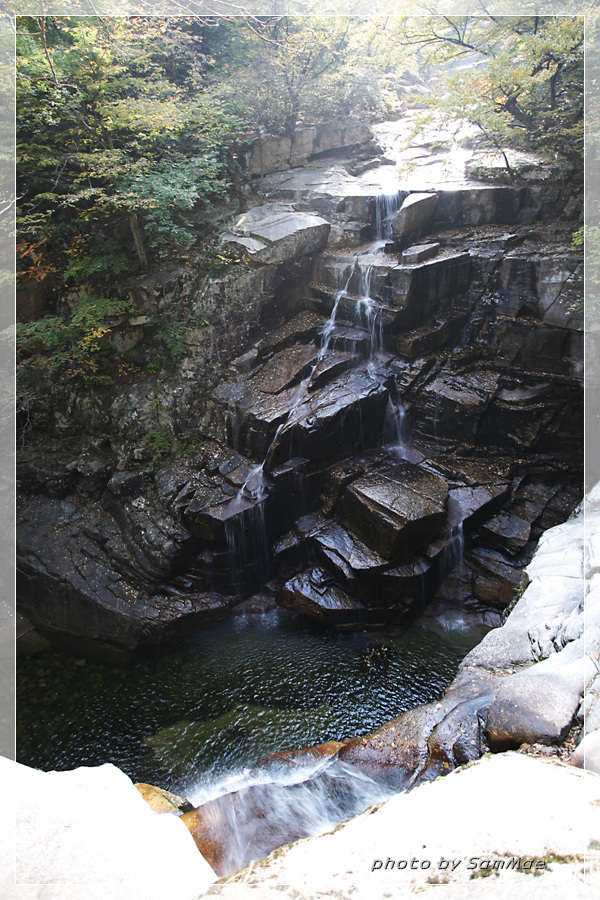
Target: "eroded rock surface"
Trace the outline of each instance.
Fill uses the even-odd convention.
[[[558,218],[561,190],[544,200],[536,185],[502,186],[463,181],[435,184],[402,181],[382,162],[358,173],[364,159],[343,157],[350,144],[375,159],[367,131],[310,128],[287,140],[262,141],[263,198],[237,219],[223,249],[233,262],[225,274],[200,287],[178,269],[136,281],[127,287],[136,313],[115,328],[115,340],[137,340],[157,305],[167,313],[177,303],[189,304],[185,361],[173,379],[150,377],[124,389],[86,397],[62,393],[40,400],[33,415],[36,429],[20,456],[20,592],[24,612],[35,627],[130,647],[157,642],[227,612],[269,584],[283,605],[337,627],[373,627],[403,621],[421,611],[433,595],[473,608],[503,610],[510,602],[541,533],[566,518],[580,498],[582,403],[581,259],[570,247],[570,224]],[[424,146],[422,153],[430,174],[438,157]],[[151,447],[159,447],[164,461],[157,463]],[[297,165],[310,156],[310,169]]]

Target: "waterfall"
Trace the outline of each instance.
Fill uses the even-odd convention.
[[[384,425],[383,439],[383,443],[393,455],[399,459],[407,459],[408,426],[405,412],[400,401],[394,402],[390,396],[388,396]]]
[[[236,498],[241,500],[245,496],[249,496],[252,500],[262,501],[265,495],[266,485],[264,479],[264,460],[263,463],[250,467],[249,473],[239,490]]]
[[[248,507],[245,502],[239,502],[240,494],[231,503],[238,504],[240,508],[238,513],[231,516],[224,524],[225,535],[233,581],[238,584],[241,593],[241,584],[248,584],[258,587],[269,579],[271,558],[267,531],[264,499]]]
[[[239,779],[237,790],[221,794],[199,808],[202,833],[206,837],[206,830],[222,851],[216,867],[220,877],[229,875],[252,860],[266,856],[275,848],[307,836],[320,834],[333,828],[341,821],[358,814],[370,806],[388,799],[394,792],[341,760],[327,761],[307,766],[270,766],[261,776],[260,772]]]
[[[265,455],[261,468],[263,471],[266,464],[270,462],[278,445],[281,434],[293,421],[294,414],[305,399],[314,374],[319,364],[327,354],[336,323],[341,298],[347,295],[347,289],[355,272],[357,260],[350,266],[350,272],[341,276],[343,280],[343,287],[336,292],[334,299],[334,304],[330,315],[323,327],[321,334],[321,345],[316,360],[312,366],[309,375],[300,384],[291,407],[284,421],[277,428]]]
[[[440,565],[440,571],[441,579],[445,578],[452,570],[461,565],[464,555],[465,545],[463,521],[460,522],[451,528],[447,542],[441,554]]]
[[[379,195],[375,198],[375,239],[379,241],[389,239],[392,234],[392,218],[399,210],[407,194],[404,190],[390,193],[386,193]]]
[[[368,367],[370,371],[373,371],[377,354],[383,350],[383,332],[381,316],[374,300],[370,297],[366,296],[361,298],[357,303],[358,322],[367,331],[369,338],[369,356]]]
[[[374,265],[373,263],[361,263],[360,257],[357,257],[356,263],[358,266],[360,275],[359,288],[359,295],[363,298],[372,298],[372,281]]]

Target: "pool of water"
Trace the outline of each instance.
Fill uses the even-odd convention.
[[[440,621],[423,619],[406,628],[388,632],[329,632],[304,623],[284,611],[274,610],[266,614],[235,618],[212,626],[160,651],[152,652],[127,667],[114,667],[52,650],[17,660],[17,757],[20,762],[47,770],[114,762],[134,780],[156,784],[187,796],[205,792],[211,784],[220,783],[271,752],[369,733],[389,719],[418,704],[437,698],[455,675],[460,660],[482,637],[483,629],[453,620],[452,627],[440,627]]]

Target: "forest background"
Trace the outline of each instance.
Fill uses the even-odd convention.
[[[37,15],[17,18],[17,253],[19,282],[26,291],[41,290],[45,299],[43,313],[18,323],[18,386],[26,391],[56,376],[97,386],[109,383],[117,370],[107,335],[110,318],[124,312],[123,302],[98,295],[117,278],[182,261],[214,277],[231,264],[218,245],[233,203],[243,208],[243,156],[248,144],[269,134],[291,135],[297,127],[337,118],[376,122],[398,116],[397,79],[414,80],[416,104],[443,125],[460,120],[474,124],[490,149],[518,148],[569,161],[582,175],[584,128],[583,64],[584,26],[583,17],[470,15],[464,16],[408,16],[246,15],[225,16],[127,17]],[[184,351],[182,328],[172,321],[156,331],[160,355],[176,364]],[[62,292],[82,286],[77,306],[60,304]],[[576,246],[584,241],[582,228],[573,236]],[[508,175],[514,177],[505,153]]]

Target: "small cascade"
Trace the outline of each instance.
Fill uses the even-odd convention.
[[[266,486],[264,478],[264,462],[251,467],[245,480],[238,491],[237,499],[242,500],[245,496],[253,500],[261,501],[265,498]]]
[[[212,848],[218,847],[221,851],[212,862],[221,877],[227,876],[253,860],[266,856],[276,848],[302,838],[323,833],[333,828],[343,820],[361,813],[370,806],[388,799],[394,792],[341,760],[306,766],[269,767],[262,777],[259,773],[240,778],[237,790],[221,794],[198,808],[202,836]]]
[[[335,294],[332,311],[322,330],[321,337],[321,343],[317,358],[308,376],[299,384],[297,392],[285,420],[277,427],[272,441],[266,452],[264,461],[261,466],[261,471],[270,461],[279,443],[280,436],[289,424],[293,422],[294,413],[306,398],[314,374],[319,364],[327,354],[336,323],[341,298],[347,295],[347,288],[355,272],[357,261],[356,259],[350,268],[348,275],[344,273],[344,284]]]
[[[384,425],[383,444],[389,451],[394,456],[399,459],[408,459],[407,449],[408,437],[408,426],[406,414],[400,401],[394,402],[390,396],[388,400]]]
[[[357,306],[358,322],[365,330],[368,334],[369,338],[369,355],[368,366],[369,370],[373,370],[375,363],[376,357],[383,349],[383,335],[382,320],[375,302],[370,296],[365,296],[359,300]]]
[[[233,582],[239,586],[240,595],[243,595],[242,586],[252,585],[256,589],[269,578],[271,563],[270,543],[268,539],[264,499],[249,506],[239,495],[231,502],[239,505],[239,514],[230,516],[224,524],[225,535]]]
[[[240,583],[243,579],[242,572],[250,572],[254,584],[260,572],[268,573],[269,565],[265,511],[268,500],[268,483],[264,477],[273,466],[284,437],[289,441],[290,456],[293,450],[293,428],[310,393],[312,383],[328,356],[339,316],[348,316],[348,298],[357,291],[353,317],[357,327],[367,334],[366,351],[368,373],[374,377],[379,358],[384,349],[383,319],[380,299],[377,290],[377,279],[380,274],[383,245],[391,233],[391,220],[404,201],[405,193],[396,191],[376,197],[375,205],[375,227],[376,243],[362,250],[342,268],[335,268],[336,288],[330,315],[322,327],[319,347],[308,374],[294,389],[284,420],[280,421],[266,450],[263,461],[250,469],[236,496],[230,503],[230,516],[225,526],[227,543],[233,572]],[[406,460],[406,417],[400,401],[389,399],[384,430],[384,443],[397,458]],[[238,445],[240,424],[233,415],[228,425],[232,443]],[[362,408],[358,406],[358,431],[363,435]],[[304,493],[300,485],[298,497]]]
[[[392,221],[393,217],[400,209],[407,193],[403,191],[398,191],[390,193],[378,195],[375,199],[375,239],[380,241],[389,239],[392,234]]]
[[[360,275],[359,288],[359,294],[361,298],[371,298],[373,293],[372,281],[374,266],[373,262],[367,263],[361,262],[360,257],[357,257],[356,263],[358,267]]]
[[[440,563],[440,571],[442,579],[446,577],[452,570],[461,565],[464,557],[465,545],[463,522],[461,521],[451,528],[446,545],[442,551]]]

